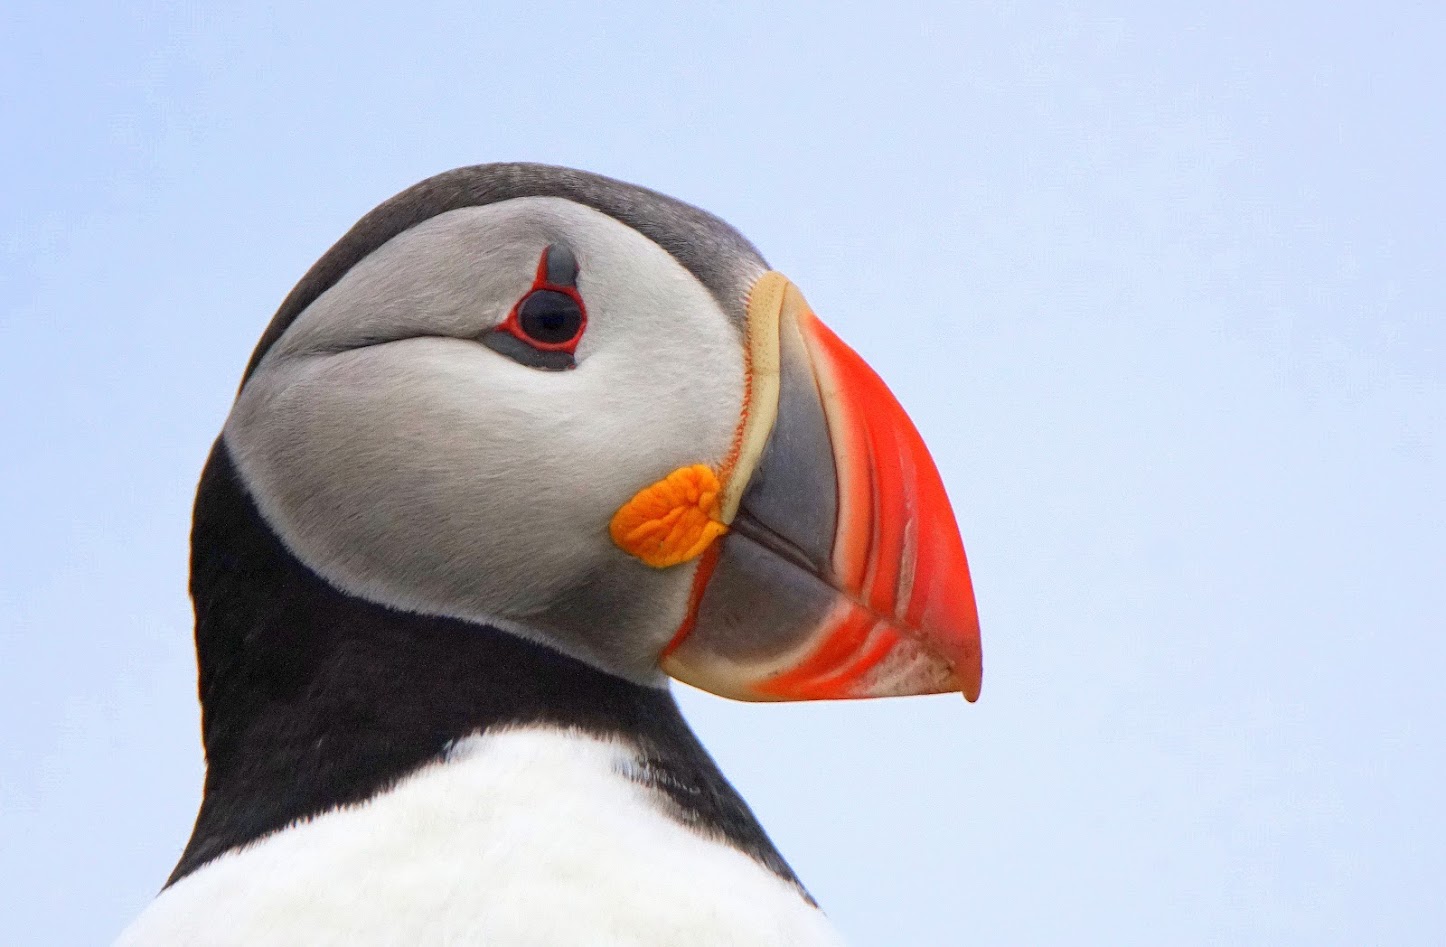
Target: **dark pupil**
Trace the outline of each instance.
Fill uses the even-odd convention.
[[[566,294],[551,290],[539,290],[530,294],[522,303],[518,313],[519,324],[524,333],[535,341],[545,344],[558,344],[568,342],[577,334],[582,322],[582,314],[576,302]]]

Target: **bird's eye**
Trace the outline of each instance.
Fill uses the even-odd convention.
[[[578,289],[579,264],[571,249],[564,244],[552,244],[543,250],[531,288],[517,303],[502,324],[482,337],[480,341],[495,351],[529,367],[553,371],[576,368],[574,353],[587,326],[587,310]]]
[[[532,292],[522,300],[517,310],[517,327],[530,343],[542,348],[561,347],[569,345],[580,335],[584,320],[582,310],[577,300],[567,293],[551,289],[539,289]]]

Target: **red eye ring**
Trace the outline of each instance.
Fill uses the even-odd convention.
[[[587,321],[586,306],[576,286],[578,267],[570,249],[559,245],[549,245],[542,252],[532,286],[516,303],[498,329],[539,351],[573,354],[586,329]]]

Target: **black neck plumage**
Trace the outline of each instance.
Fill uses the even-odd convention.
[[[639,747],[642,763],[635,778],[651,783],[664,809],[681,821],[726,840],[794,884],[798,882],[751,813],[690,731],[669,691],[636,685],[515,635],[462,621],[404,613],[339,592],[298,561],[279,541],[241,485],[223,443],[218,440],[201,479],[193,523],[191,592],[194,602],[207,779],[194,831],[168,885],[217,856],[306,817],[367,799],[423,765],[440,760],[453,740],[500,726],[543,724],[626,738]]]

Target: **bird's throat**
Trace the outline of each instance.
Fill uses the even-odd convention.
[[[375,796],[418,768],[442,759],[455,741],[498,728],[548,724],[635,744],[648,770],[667,774],[655,787],[662,803],[684,821],[713,830],[787,880],[797,882],[756,821],[688,728],[669,691],[635,684],[507,632],[458,620],[402,612],[337,591],[294,557],[268,527],[240,480],[223,442],[216,442],[197,493],[192,538],[191,593],[194,601],[203,737],[208,767],[204,795],[193,833],[168,885],[221,854],[303,819]]]

